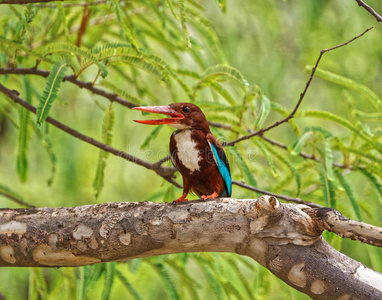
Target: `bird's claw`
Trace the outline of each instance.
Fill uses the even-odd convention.
[[[188,201],[188,199],[186,199],[186,195],[185,194],[183,195],[177,199],[172,202],[172,204],[175,204],[181,202]]]
[[[213,194],[209,195],[205,196],[207,195],[202,195],[201,197],[201,201],[202,200],[206,201],[205,200],[218,197],[218,195],[215,191]]]

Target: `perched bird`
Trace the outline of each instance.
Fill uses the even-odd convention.
[[[189,192],[193,192],[204,200],[219,197],[231,197],[232,185],[229,164],[222,146],[217,139],[211,132],[205,116],[199,107],[190,103],[173,103],[168,106],[157,106],[135,107],[134,109],[146,112],[164,114],[170,116],[171,118],[158,119],[154,120],[135,120],[136,122],[144,124],[155,125],[167,124],[178,129],[171,135],[170,144],[170,151],[172,163],[180,172],[183,178],[183,195],[173,202],[187,201],[186,197]]]

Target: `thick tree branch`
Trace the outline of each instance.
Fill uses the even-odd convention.
[[[97,263],[183,252],[232,252],[251,257],[291,286],[315,299],[382,299],[382,275],[366,267],[360,263],[338,252],[325,242],[321,236],[325,221],[320,218],[316,210],[303,205],[289,204],[281,204],[273,197],[263,196],[257,200],[217,199],[210,201],[194,201],[177,205],[166,203],[110,203],[67,208],[9,209],[0,209],[0,266],[50,267],[69,266],[78,266]],[[346,229],[352,230],[360,224],[353,224]]]
[[[362,7],[366,9],[371,15],[375,17],[375,18],[378,22],[382,22],[382,16],[378,14],[375,10],[364,2],[365,1],[360,0],[356,0],[356,1],[360,7]]]
[[[351,39],[339,45],[329,48],[321,50],[319,56],[308,80],[303,91],[300,95],[300,97],[296,105],[290,114],[285,118],[265,128],[263,128],[255,132],[224,144],[223,146],[232,146],[237,143],[251,138],[258,135],[262,135],[263,133],[272,129],[282,124],[287,122],[294,117],[294,116],[301,104],[307,91],[314,76],[316,70],[322,57],[325,53],[336,49],[344,46],[348,44],[361,37],[374,27],[370,27],[362,33]]]
[[[132,162],[154,171],[163,178],[176,186],[180,187],[180,185],[172,179],[174,176],[175,168],[169,167],[164,167],[157,163],[153,164],[138,158],[127,153],[100,142],[75,130],[68,126],[54,119],[54,118],[49,117],[45,120],[54,126],[75,137],[96,147]],[[18,92],[10,90],[0,83],[0,91],[14,101],[33,113],[36,113],[36,108],[29,103],[18,97]]]

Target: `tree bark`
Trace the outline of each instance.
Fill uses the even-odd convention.
[[[120,202],[64,208],[0,209],[0,266],[46,267],[79,266],[97,263],[183,252],[232,252],[251,257],[289,285],[315,299],[382,299],[382,274],[376,272],[335,250],[321,236],[323,227],[313,208],[304,205],[282,204],[275,197],[263,196],[257,200],[219,199],[204,202],[196,201],[174,205],[167,203],[153,203],[149,202],[133,203]]]

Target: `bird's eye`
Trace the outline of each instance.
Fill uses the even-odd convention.
[[[190,112],[190,108],[187,106],[186,106],[182,108],[182,111],[185,113],[189,113]]]

